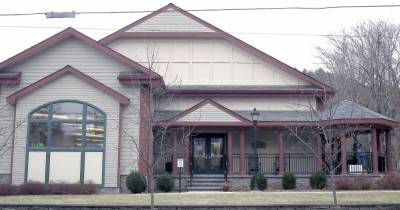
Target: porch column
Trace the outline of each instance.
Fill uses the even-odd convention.
[[[322,148],[321,135],[318,133],[316,137],[316,148],[317,164],[317,171],[322,171],[323,167],[322,156],[323,155],[322,152]]]
[[[227,137],[227,164],[228,168],[227,169],[227,174],[230,175],[232,174],[233,168],[233,158],[232,149],[233,147],[232,142],[233,144],[232,137],[232,131],[230,130],[228,130]]]
[[[373,128],[371,133],[372,137],[371,142],[372,140],[372,158],[373,174],[377,174],[379,173],[378,162],[378,134],[376,128]]]
[[[347,173],[347,139],[345,134],[344,133],[341,137],[340,142],[341,140],[341,169],[342,167],[341,173],[342,175],[346,175]]]
[[[175,175],[177,174],[177,144],[178,146],[177,139],[177,132],[175,128],[172,132],[172,174]]]
[[[283,132],[281,131],[279,131],[278,136],[279,152],[279,175],[283,175],[285,170],[285,166],[284,149],[284,143]]]
[[[385,152],[386,152],[387,171],[388,174],[391,174],[392,172],[393,167],[392,166],[392,150],[391,133],[391,129],[390,131],[389,129],[385,131],[386,150]]]
[[[240,130],[240,175],[246,175],[245,164],[245,150],[246,152],[245,145],[245,137],[244,130]]]
[[[189,128],[185,128],[183,134],[184,132],[184,174],[186,175],[190,175],[190,135]]]

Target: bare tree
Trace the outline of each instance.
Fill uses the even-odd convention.
[[[346,117],[356,121],[361,118],[363,114],[356,111],[357,105],[350,101],[344,101],[339,97],[332,97],[325,95],[324,97],[320,97],[323,109],[319,109],[311,102],[307,105],[305,111],[299,111],[299,115],[308,122],[302,125],[290,126],[285,126],[291,136],[292,136],[308,149],[314,156],[318,163],[320,163],[322,168],[319,169],[329,174],[329,188],[332,192],[334,208],[338,209],[338,203],[336,193],[336,185],[335,176],[339,171],[340,168],[347,167],[342,165],[342,161],[337,160],[341,158],[341,154],[343,145],[345,139],[354,137],[359,134],[367,132],[371,127],[367,126],[362,127],[357,125],[349,125],[345,123],[338,123],[338,120],[343,119],[340,113],[343,108],[347,109]],[[321,145],[316,144],[316,140],[320,140]]]
[[[400,119],[400,87],[400,26],[396,24],[380,20],[375,22],[371,21],[364,22],[348,29],[343,29],[339,36],[329,36],[327,48],[317,48],[320,59],[331,75],[333,86],[338,90],[337,94],[345,98],[361,104],[379,113],[384,114],[394,119]],[[396,149],[394,159],[399,166],[399,151]],[[400,130],[394,130],[393,135],[400,136]],[[392,141],[395,146],[397,141]],[[394,147],[398,148],[399,145]]]
[[[122,128],[123,135],[128,142],[132,150],[137,156],[137,162],[131,164],[136,166],[142,164],[146,170],[147,176],[148,188],[150,195],[150,205],[153,210],[154,206],[155,175],[158,169],[165,161],[171,157],[173,152],[182,149],[188,142],[183,141],[191,134],[191,128],[173,127],[169,125],[161,122],[164,118],[163,113],[164,108],[172,106],[175,102],[176,98],[166,87],[162,80],[156,79],[150,79],[144,83],[141,81],[134,81],[134,84],[139,84],[138,86],[141,92],[144,93],[140,99],[146,105],[141,107],[143,110],[138,107],[124,117],[128,124],[136,123],[141,132],[146,132],[145,136],[148,136],[146,148],[141,146],[137,135],[133,135],[132,130]],[[149,69],[164,76],[168,76],[168,65],[165,66],[165,69],[160,69],[158,58],[158,51],[157,46],[148,46],[147,51],[146,60],[141,62]],[[178,136],[178,145],[171,145],[172,134],[181,133],[182,135]],[[170,81],[169,85],[179,86],[181,81],[179,77],[175,77]],[[140,123],[132,118],[136,113],[140,114]],[[128,120],[134,120],[131,122]],[[143,152],[145,150],[148,152]]]

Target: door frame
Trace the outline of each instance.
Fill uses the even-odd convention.
[[[223,174],[226,166],[225,167],[226,155],[226,144],[227,134],[225,133],[198,133],[200,134],[191,135],[190,143],[191,149],[191,158],[190,156],[191,162],[191,171],[195,174]],[[206,170],[202,171],[196,171],[195,172],[194,167],[194,138],[201,137],[206,139],[205,148],[206,146],[205,151],[206,155],[210,155],[211,151],[211,138],[214,137],[222,137],[222,165],[220,169],[216,171],[210,170],[210,158],[206,158],[206,160],[205,164]]]

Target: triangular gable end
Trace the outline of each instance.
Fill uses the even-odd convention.
[[[200,123],[204,122],[213,123],[248,123],[248,120],[244,118],[236,113],[226,108],[221,105],[210,99],[207,99],[187,110],[183,112],[175,118],[175,122],[180,123],[187,122]]]
[[[95,48],[99,51],[104,53],[114,59],[132,68],[141,72],[146,76],[153,79],[161,79],[161,76],[138,63],[111,49],[103,45],[89,37],[70,27],[66,29],[27,49],[16,55],[0,63],[0,71],[10,67],[30,58],[39,53],[69,38],[73,37]]]
[[[175,8],[167,7],[166,9],[159,13],[147,19],[141,23],[130,28],[125,32],[216,32],[208,27],[207,27],[191,18],[190,18],[183,14]]]
[[[158,10],[140,19],[105,37],[98,41],[106,45],[110,43],[114,40],[123,37],[198,37],[206,37],[221,38],[245,50],[264,61],[273,65],[295,77],[322,89],[325,93],[330,94],[336,92],[333,88],[317,80],[294,68],[256,48],[239,39],[224,31],[201,19],[171,3]],[[153,29],[149,26],[154,26],[154,20],[157,24],[161,24],[159,21],[164,19],[163,17],[167,17],[166,11],[173,11],[171,12],[184,20],[192,19],[191,23],[195,22],[195,25],[201,25],[212,32],[196,31],[173,31],[166,29],[164,29],[169,31],[158,31]],[[172,22],[172,19],[164,18],[168,22]],[[159,17],[153,20],[151,20],[155,17]],[[183,26],[183,25],[177,24]]]
[[[102,91],[116,99],[119,103],[124,105],[129,104],[129,98],[125,96],[111,88],[83,73],[76,69],[68,65],[63,68],[23,88],[10,95],[6,98],[7,102],[11,105],[15,105],[17,103],[18,99],[23,97],[45,86],[51,82],[56,80],[62,77],[67,74],[70,74],[89,84],[95,88]]]

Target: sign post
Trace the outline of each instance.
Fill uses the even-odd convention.
[[[182,169],[184,165],[184,159],[182,158],[178,158],[177,161],[177,166],[179,169],[179,192],[181,192],[181,179]]]

